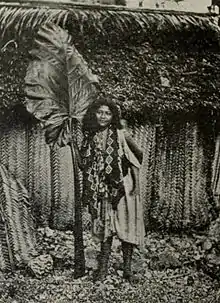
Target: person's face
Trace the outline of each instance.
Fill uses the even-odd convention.
[[[96,116],[97,122],[100,127],[105,127],[109,126],[112,120],[112,118],[113,116],[111,111],[108,106],[104,105],[100,106],[96,112]]]

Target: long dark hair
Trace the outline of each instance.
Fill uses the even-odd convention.
[[[112,113],[112,123],[111,121],[112,126],[116,128],[117,129],[121,129],[122,127],[121,123],[120,122],[120,114],[119,109],[115,102],[110,99],[106,98],[99,98],[91,104],[89,106],[85,115],[84,116],[82,123],[82,128],[83,132],[86,132],[93,133],[97,131],[99,127],[97,121],[96,117],[96,113],[99,108],[104,105],[109,107],[109,108]]]

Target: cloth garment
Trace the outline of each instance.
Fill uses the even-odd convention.
[[[117,135],[117,130],[114,130],[111,126],[109,128],[98,132],[91,137],[87,134],[84,141],[81,152],[83,159],[84,173],[84,195],[83,204],[89,203],[91,213],[95,216],[97,216],[96,212],[98,205],[103,199],[107,199],[110,203],[114,204],[113,207],[115,210],[120,199],[124,195],[123,176],[121,158],[118,152],[119,150],[119,145]]]
[[[124,130],[116,130],[111,126],[103,131],[99,131],[92,135],[86,134],[82,147],[81,153],[83,166],[84,176],[83,205],[88,205],[92,217],[93,229],[93,235],[100,241],[106,241],[107,238],[116,234],[120,240],[137,245],[143,245],[144,231],[143,208],[138,190],[132,193],[135,183],[132,173],[132,166],[139,170],[141,165],[140,158],[135,155],[134,143],[132,151],[126,140]]]

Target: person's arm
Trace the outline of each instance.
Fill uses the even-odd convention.
[[[139,175],[139,168],[136,167],[132,165],[131,168],[131,174],[133,181],[133,188],[130,193],[131,194],[139,195],[140,194],[140,190]]]
[[[140,164],[142,163],[143,159],[143,152],[133,139],[130,134],[126,131],[124,133],[126,141],[128,145],[128,146],[138,160]]]

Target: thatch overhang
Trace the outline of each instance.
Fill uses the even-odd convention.
[[[2,84],[0,88],[0,96],[2,100],[2,110],[22,103],[24,99],[23,89],[25,72],[30,58],[28,54],[38,28],[45,22],[53,22],[68,30],[73,37],[74,44],[86,59],[94,72],[99,76],[102,90],[122,105],[123,112],[128,119],[143,122],[150,119],[173,114],[195,114],[201,106],[213,110],[220,109],[219,100],[220,96],[219,87],[220,74],[218,69],[220,59],[218,54],[219,50],[220,31],[214,20],[215,16],[208,14],[140,9],[132,9],[121,7],[66,3],[32,2],[8,3],[0,3],[1,62],[0,69],[0,76]]]
[[[182,40],[185,33],[187,34],[187,40],[191,42],[196,41],[200,35],[205,34],[203,38],[210,39],[212,43],[216,42],[219,43],[219,28],[213,20],[211,14],[169,11],[164,11],[145,9],[132,9],[114,6],[76,4],[69,2],[56,3],[44,1],[42,2],[32,1],[28,3],[23,2],[15,3],[0,3],[0,27],[1,43],[10,37],[19,39],[23,36],[27,36],[27,33],[34,32],[43,23],[52,21],[68,29],[74,36],[75,40],[82,39],[90,44],[93,42],[97,42],[113,44],[122,42],[134,44],[149,41],[154,42],[158,40],[161,41],[161,36],[165,37],[174,36],[176,41]]]

